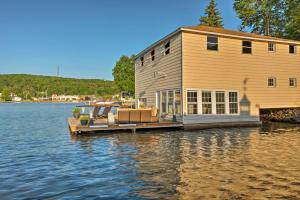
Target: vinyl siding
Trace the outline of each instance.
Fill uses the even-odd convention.
[[[218,37],[219,51],[211,51],[206,49],[206,45],[207,35],[197,33],[183,32],[183,91],[183,103],[184,113],[186,113],[185,101],[187,88],[201,89],[228,90],[235,90],[239,91],[239,95],[240,101],[244,96],[249,100],[250,106],[250,117],[257,117],[259,114],[259,108],[273,108],[300,107],[300,47],[297,45],[297,54],[289,54],[289,44],[276,43],[276,52],[268,52],[268,42],[258,41],[252,41],[252,54],[242,54],[242,39],[238,39],[226,37]],[[268,88],[267,83],[268,77],[276,77],[278,85],[274,88]],[[294,88],[289,88],[289,78],[297,78],[298,87]]]
[[[155,61],[151,60],[151,50],[142,56],[144,56],[144,66],[141,66],[140,57],[136,59],[135,68],[135,97],[138,101],[139,98],[147,98],[147,106],[155,106],[156,102],[156,92],[159,91],[169,89],[181,89],[182,79],[182,67],[181,69],[182,64],[181,62],[182,58],[181,37],[181,32],[168,39],[155,47]],[[170,54],[164,56],[164,44],[170,40]],[[165,74],[165,77],[161,76]]]

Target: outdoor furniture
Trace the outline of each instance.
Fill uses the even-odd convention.
[[[130,113],[129,109],[118,109],[118,122],[121,123],[129,123],[130,117]]]
[[[118,122],[121,123],[152,123],[159,122],[159,113],[158,109],[154,108],[149,108],[147,109],[118,109]]]

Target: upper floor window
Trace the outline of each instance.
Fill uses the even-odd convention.
[[[164,54],[165,52],[165,55],[171,54],[170,53],[170,41],[166,43],[164,47],[165,49]]]
[[[291,54],[295,54],[296,52],[296,46],[292,45],[289,45],[289,53]]]
[[[218,37],[214,36],[207,36],[207,50],[213,50],[217,51],[218,49]]]
[[[289,86],[292,87],[297,87],[297,79],[295,78],[289,78]]]
[[[151,53],[151,60],[154,61],[155,59],[155,50],[152,50]]]
[[[251,54],[252,52],[252,42],[250,41],[242,41],[242,53],[245,54]]]
[[[276,78],[272,77],[269,77],[268,80],[268,87],[276,87]]]
[[[268,43],[268,51],[271,52],[275,52],[276,51],[276,47],[275,43]]]
[[[142,66],[144,66],[144,59],[143,55],[140,59],[141,65]]]

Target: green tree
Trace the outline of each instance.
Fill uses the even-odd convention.
[[[289,0],[287,4],[287,10],[286,14],[287,16],[287,20],[285,34],[286,37],[291,39],[300,40],[300,0]]]
[[[241,30],[244,30],[246,28],[250,29],[251,32],[261,34],[275,36],[282,36],[284,33],[285,24],[287,19],[286,16],[286,0],[235,0],[234,4],[234,8],[242,22],[241,26]]]
[[[208,6],[205,10],[205,16],[201,16],[200,19],[200,25],[204,25],[216,27],[223,27],[222,17],[221,17],[220,13],[216,7],[216,5],[215,0],[211,0],[209,5]]]
[[[1,97],[2,101],[11,101],[10,92],[8,88],[4,88],[2,91],[2,93]]]
[[[128,94],[133,95],[135,90],[135,78],[134,55],[130,56],[132,57],[125,56],[121,56],[121,58],[117,61],[115,66],[113,70],[113,74],[115,83],[119,89],[120,91],[130,93]]]

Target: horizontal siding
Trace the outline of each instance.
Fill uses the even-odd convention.
[[[183,32],[183,88],[209,89],[239,90],[241,99],[245,95],[249,99],[251,106],[251,115],[258,116],[258,108],[295,107],[300,107],[300,47],[297,45],[298,54],[289,54],[289,45],[285,44],[276,44],[276,53],[268,52],[268,42],[252,41],[252,55],[242,54],[242,40],[233,38],[219,37],[219,51],[210,51],[206,49],[206,41],[207,36],[203,34],[193,33],[189,33]],[[273,88],[267,87],[267,81],[268,77],[276,77],[277,81],[277,87]],[[298,84],[298,88],[289,88],[289,78],[297,78]],[[185,101],[185,91],[183,98]]]
[[[135,98],[137,99],[142,97],[147,99],[148,106],[155,106],[156,103],[155,94],[157,91],[169,89],[176,89],[181,88],[182,74],[181,67],[182,63],[181,33],[173,36],[170,40],[170,54],[166,55],[163,54],[164,48],[164,42],[155,47],[155,61],[151,61],[151,55],[150,51],[143,55],[145,61],[144,66],[140,66],[140,58],[137,58],[136,62],[135,75],[135,91]],[[156,73],[165,74],[167,77],[155,77],[154,74]]]

